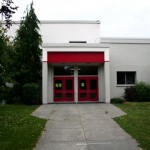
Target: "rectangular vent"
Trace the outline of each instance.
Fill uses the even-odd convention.
[[[87,41],[69,41],[69,43],[87,43]]]

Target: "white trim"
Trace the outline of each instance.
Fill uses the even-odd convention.
[[[64,48],[59,48],[61,49],[55,48],[54,48],[47,49],[47,52],[59,52],[57,53],[62,52],[71,52],[69,53],[74,52],[86,52],[84,53],[88,52],[92,52],[90,53],[95,52],[105,52],[106,50],[106,48],[97,49],[95,48],[96,49],[90,48],[86,48],[78,49],[80,48],[75,48],[70,51],[70,49]],[[108,58],[108,57],[107,56],[107,58]]]
[[[52,43],[54,44],[50,43],[43,43],[42,46],[44,48],[108,48],[111,46],[108,44],[103,44],[95,43],[97,44],[93,43],[95,44],[89,43],[91,44],[85,43],[64,43],[66,44],[60,43],[56,43],[58,44]]]
[[[43,61],[47,62],[47,51],[48,50],[44,49],[42,51],[42,61],[45,62]]]
[[[100,20],[41,20],[41,22],[40,20],[41,24],[100,24],[101,23]]]
[[[109,61],[109,48],[106,48],[104,52],[104,55],[105,59],[104,57],[105,61],[104,59],[105,63],[107,61]]]
[[[74,68],[74,102],[76,102],[77,104],[78,100],[78,67],[76,65]]]
[[[119,44],[135,44],[133,43],[138,44],[150,44],[150,38],[115,38],[111,37],[113,38],[109,37],[107,38],[106,36],[105,38],[101,38],[100,42],[103,44],[109,44],[107,43],[112,44],[110,43],[114,44],[112,43]]]
[[[48,51],[46,52],[92,52],[90,53],[95,52],[106,52],[104,51],[108,48],[81,48],[83,49],[77,48],[72,48],[71,50],[68,48],[50,48],[46,50]]]
[[[47,62],[43,62],[45,63],[42,63],[42,102],[43,104],[47,104],[48,102],[48,66]]]
[[[105,62],[104,65],[104,72],[105,86],[105,101],[106,103],[110,103],[110,69],[109,62]]]
[[[40,23],[38,24],[100,24],[101,23],[100,20],[40,20]],[[12,21],[12,24],[20,24],[20,23],[22,20],[21,21],[15,20],[17,21]],[[5,24],[5,21],[2,21],[2,24]]]

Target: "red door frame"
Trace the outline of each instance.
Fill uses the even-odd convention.
[[[78,100],[79,102],[84,101],[82,102],[89,101],[98,101],[98,96],[99,98],[98,93],[98,76],[95,77],[91,76],[82,76],[78,77]],[[96,89],[90,89],[90,81],[92,80],[96,80]],[[81,85],[80,81],[83,80],[87,83],[83,83],[85,87],[85,89],[82,89],[80,83]],[[85,94],[86,96],[81,98],[80,94]],[[91,95],[92,94],[96,94],[96,96],[92,98]]]
[[[54,89],[54,102],[73,102],[74,100],[74,77],[54,77],[54,87],[53,85]],[[66,81],[68,80],[71,80],[72,82],[72,89],[67,89],[66,86],[67,86],[66,83],[67,85]],[[67,97],[67,93],[68,95],[72,95],[72,97]],[[60,89],[57,89],[59,88],[55,86],[60,86]],[[57,97],[57,95],[61,95],[61,97]],[[58,82],[59,80],[60,82],[59,84]],[[57,81],[57,84],[56,82]]]

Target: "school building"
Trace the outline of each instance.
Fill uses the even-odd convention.
[[[42,36],[43,43],[42,48],[42,82],[43,104],[54,103],[64,103],[91,102],[102,102],[109,103],[111,98],[118,97],[122,97],[124,92],[125,87],[134,86],[136,82],[144,81],[145,82],[150,82],[150,39],[106,38],[102,38],[100,35],[100,21],[98,20],[96,21],[41,21],[40,28],[40,32]],[[12,28],[9,32],[10,35],[14,34],[14,31],[18,28],[18,24],[16,22],[12,27]]]

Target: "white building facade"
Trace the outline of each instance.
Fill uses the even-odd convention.
[[[102,38],[100,36],[100,21],[42,21],[40,27],[40,32],[42,36],[43,41],[42,50],[43,48],[42,57],[42,82],[43,104],[54,103],[67,103],[90,102],[102,102],[109,103],[111,98],[118,97],[123,97],[124,89],[129,86],[134,86],[136,82],[144,81],[146,82],[150,82],[150,39],[144,39]],[[16,23],[9,32],[10,35],[14,35],[14,31],[18,28],[18,24]]]

